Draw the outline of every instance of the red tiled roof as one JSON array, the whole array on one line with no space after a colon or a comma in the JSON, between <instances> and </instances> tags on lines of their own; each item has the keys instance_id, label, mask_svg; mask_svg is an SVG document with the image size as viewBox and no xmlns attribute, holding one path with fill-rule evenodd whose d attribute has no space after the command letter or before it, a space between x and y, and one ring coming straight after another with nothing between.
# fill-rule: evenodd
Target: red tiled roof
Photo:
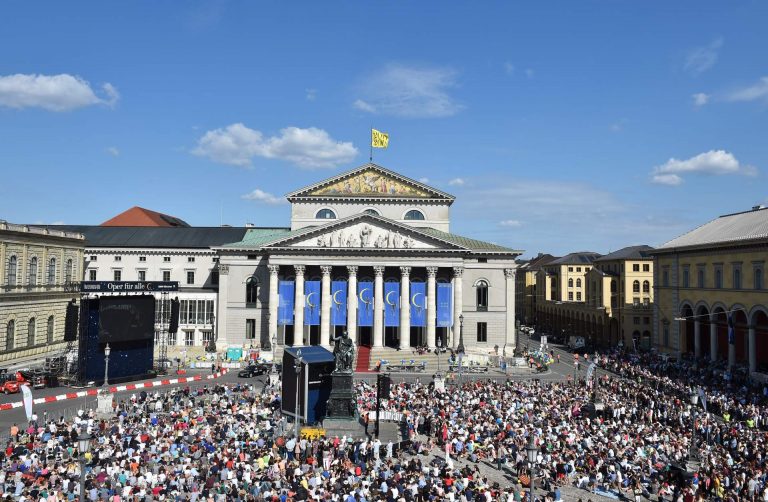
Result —
<instances>
[{"instance_id":1,"label":"red tiled roof","mask_svg":"<svg viewBox=\"0 0 768 502\"><path fill-rule=\"evenodd\" d=\"M99 226L149 227L189 227L189 224L179 218L161 213L136 206L131 208L104 222Z\"/></svg>"}]
</instances>

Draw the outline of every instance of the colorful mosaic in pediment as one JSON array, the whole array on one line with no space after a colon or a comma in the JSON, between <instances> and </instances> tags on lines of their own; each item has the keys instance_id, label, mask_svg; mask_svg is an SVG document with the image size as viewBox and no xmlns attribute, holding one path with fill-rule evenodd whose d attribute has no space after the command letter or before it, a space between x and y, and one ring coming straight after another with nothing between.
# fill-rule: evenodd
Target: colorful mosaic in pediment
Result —
<instances>
[{"instance_id":1,"label":"colorful mosaic in pediment","mask_svg":"<svg viewBox=\"0 0 768 502\"><path fill-rule=\"evenodd\" d=\"M427 198L434 195L417 187L403 182L380 172L370 169L312 191L310 195L317 196L368 196L391 197L414 197Z\"/></svg>"}]
</instances>

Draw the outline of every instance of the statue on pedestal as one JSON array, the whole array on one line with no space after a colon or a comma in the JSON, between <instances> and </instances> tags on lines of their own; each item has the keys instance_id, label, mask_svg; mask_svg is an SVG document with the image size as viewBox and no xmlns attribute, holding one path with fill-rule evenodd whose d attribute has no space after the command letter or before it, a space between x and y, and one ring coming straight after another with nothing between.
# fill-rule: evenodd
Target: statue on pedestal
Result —
<instances>
[{"instance_id":1,"label":"statue on pedestal","mask_svg":"<svg viewBox=\"0 0 768 502\"><path fill-rule=\"evenodd\" d=\"M335 369L333 373L338 374L343 373L347 373L351 374L353 370L352 366L354 361L354 346L352 341L349 337L347 331L344 331L341 336L334 338L334 348L333 352L335 359Z\"/></svg>"}]
</instances>

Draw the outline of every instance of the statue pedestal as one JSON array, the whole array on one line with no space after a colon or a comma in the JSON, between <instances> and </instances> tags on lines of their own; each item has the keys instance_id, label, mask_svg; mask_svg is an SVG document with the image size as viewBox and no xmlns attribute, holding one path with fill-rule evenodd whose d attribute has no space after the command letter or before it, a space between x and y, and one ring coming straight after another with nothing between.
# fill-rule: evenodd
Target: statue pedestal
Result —
<instances>
[{"instance_id":1,"label":"statue pedestal","mask_svg":"<svg viewBox=\"0 0 768 502\"><path fill-rule=\"evenodd\" d=\"M331 391L328 400L326 417L334 419L354 419L356 412L356 403L353 388L353 375L350 373L331 373L332 383Z\"/></svg>"},{"instance_id":2,"label":"statue pedestal","mask_svg":"<svg viewBox=\"0 0 768 502\"><path fill-rule=\"evenodd\" d=\"M108 390L104 389L99 389L97 396L97 413L99 414L110 415L114 413L113 406L113 396Z\"/></svg>"},{"instance_id":3,"label":"statue pedestal","mask_svg":"<svg viewBox=\"0 0 768 502\"><path fill-rule=\"evenodd\" d=\"M270 371L269 374L269 385L273 386L277 386L280 382L280 377L279 372L275 371Z\"/></svg>"},{"instance_id":4,"label":"statue pedestal","mask_svg":"<svg viewBox=\"0 0 768 502\"><path fill-rule=\"evenodd\" d=\"M444 392L445 390L445 382L442 373L439 372L434 374L433 378L434 390L437 392Z\"/></svg>"}]
</instances>

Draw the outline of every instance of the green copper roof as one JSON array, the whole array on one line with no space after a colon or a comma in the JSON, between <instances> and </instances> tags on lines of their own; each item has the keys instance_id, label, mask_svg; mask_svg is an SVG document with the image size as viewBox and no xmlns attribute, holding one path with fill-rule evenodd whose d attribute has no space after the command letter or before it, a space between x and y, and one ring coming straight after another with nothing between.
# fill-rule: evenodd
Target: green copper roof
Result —
<instances>
[{"instance_id":1,"label":"green copper roof","mask_svg":"<svg viewBox=\"0 0 768 502\"><path fill-rule=\"evenodd\" d=\"M241 241L223 245L224 248L260 247L264 244L276 239L283 237L287 237L291 232L289 228L248 228Z\"/></svg>"},{"instance_id":2,"label":"green copper roof","mask_svg":"<svg viewBox=\"0 0 768 502\"><path fill-rule=\"evenodd\" d=\"M451 243L468 249L474 252L497 252L522 253L522 251L516 250L495 244L473 239L450 233L443 232L429 227L419 227L416 230Z\"/></svg>"}]
</instances>

